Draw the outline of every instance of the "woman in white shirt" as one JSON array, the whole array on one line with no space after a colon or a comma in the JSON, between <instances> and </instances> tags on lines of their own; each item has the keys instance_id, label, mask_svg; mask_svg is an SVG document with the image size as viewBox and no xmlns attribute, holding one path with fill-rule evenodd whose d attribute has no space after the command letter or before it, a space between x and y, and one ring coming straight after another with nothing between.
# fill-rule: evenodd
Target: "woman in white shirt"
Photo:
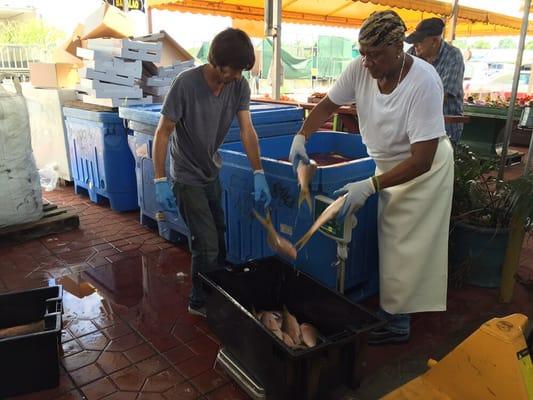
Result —
<instances>
[{"instance_id":1,"label":"woman in white shirt","mask_svg":"<svg viewBox=\"0 0 533 400\"><path fill-rule=\"evenodd\" d=\"M294 138L289 157L295 167L299 161L309 162L305 147L306 139L321 126L340 105L356 102L361 135L369 154L376 162L375 175L367 180L350 183L337 191L336 195L347 194L347 200L338 218L343 218L359 209L372 194L379 192L378 225L380 292L380 315L389 322L384 328L370 332L369 343L376 344L407 341L410 336L410 314L415 312L444 311L446 306L448 255L448 234L453 185L453 150L445 132L442 107L443 91L442 83L436 71L430 64L406 54L403 50L403 41L406 29L405 24L395 12L389 10L372 14L364 23L359 34L359 40L361 57L354 60L342 74L328 94L311 112L300 131Z\"/></svg>"}]
</instances>

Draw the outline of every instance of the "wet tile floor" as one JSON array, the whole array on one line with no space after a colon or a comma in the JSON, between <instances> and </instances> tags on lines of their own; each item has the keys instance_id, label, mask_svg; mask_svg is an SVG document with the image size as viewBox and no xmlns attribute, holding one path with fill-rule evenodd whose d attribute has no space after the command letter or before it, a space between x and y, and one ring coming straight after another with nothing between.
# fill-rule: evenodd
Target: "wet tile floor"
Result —
<instances>
[{"instance_id":1,"label":"wet tile floor","mask_svg":"<svg viewBox=\"0 0 533 400\"><path fill-rule=\"evenodd\" d=\"M189 255L186 248L168 243L151 230L138 224L138 212L120 214L111 211L107 206L90 203L87 198L75 195L71 186L44 195L48 201L76 210L80 216L80 230L46 237L15 246L0 248L0 293L61 283L64 288L64 329L62 338L61 379L59 388L16 397L21 400L32 399L144 400L175 399L231 400L248 399L222 371L213 368L219 342L209 329L205 320L187 313L187 299L191 285L189 277ZM427 358L442 356L486 320L492 317L521 312L533 318L533 290L517 283L514 303L510 305L497 304L497 291L466 286L450 290L448 311L444 313L420 314L413 319L413 339L406 345L371 347L366 350L364 372L366 377L357 393L339 395L336 399L375 399L424 370ZM522 251L521 274L524 282L533 280L533 248L531 244ZM375 308L377 300L373 297L365 303Z\"/></svg>"}]
</instances>

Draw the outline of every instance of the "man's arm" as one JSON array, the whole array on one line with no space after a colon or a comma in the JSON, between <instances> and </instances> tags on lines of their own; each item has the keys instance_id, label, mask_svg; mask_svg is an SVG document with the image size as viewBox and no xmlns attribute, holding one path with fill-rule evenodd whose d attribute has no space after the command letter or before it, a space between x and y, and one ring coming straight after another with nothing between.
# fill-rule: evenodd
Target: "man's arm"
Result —
<instances>
[{"instance_id":1,"label":"man's arm","mask_svg":"<svg viewBox=\"0 0 533 400\"><path fill-rule=\"evenodd\" d=\"M165 162L167 155L167 151L169 138L175 128L176 122L163 115L161 115L155 134L153 146L153 151L154 171L156 179L166 177Z\"/></svg>"},{"instance_id":2,"label":"man's arm","mask_svg":"<svg viewBox=\"0 0 533 400\"><path fill-rule=\"evenodd\" d=\"M237 116L240 128L240 135L243 146L246 153L250 162L251 166L254 171L261 170L262 168L260 157L260 153L257 134L253 126L251 119L251 115L249 110L242 110L237 113Z\"/></svg>"}]
</instances>

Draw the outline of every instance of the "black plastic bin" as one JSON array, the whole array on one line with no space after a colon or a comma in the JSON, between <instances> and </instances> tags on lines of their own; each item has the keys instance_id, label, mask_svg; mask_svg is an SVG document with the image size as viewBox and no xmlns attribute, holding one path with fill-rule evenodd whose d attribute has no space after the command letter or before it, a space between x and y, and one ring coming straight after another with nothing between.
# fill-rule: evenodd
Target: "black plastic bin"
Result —
<instances>
[{"instance_id":1,"label":"black plastic bin","mask_svg":"<svg viewBox=\"0 0 533 400\"><path fill-rule=\"evenodd\" d=\"M206 284L206 305L209 327L216 334L225 350L265 391L267 399L300 399L315 400L322 399L331 390L343 384L353 388L357 387L360 381L360 369L363 348L368 331L383 324L379 318L365 309L319 283L311 277L273 259L267 259L240 270L219 270L202 274L201 278ZM250 310L280 310L284 304L300 323L306 322L313 324L324 338L316 347L303 350L292 350L280 341L258 321L253 316Z\"/></svg>"},{"instance_id":2,"label":"black plastic bin","mask_svg":"<svg viewBox=\"0 0 533 400\"><path fill-rule=\"evenodd\" d=\"M58 345L61 340L62 318L62 285L0 295L0 329L33 323L44 319L44 331L8 337L0 339L0 398L52 388L59 385L59 364Z\"/></svg>"}]
</instances>

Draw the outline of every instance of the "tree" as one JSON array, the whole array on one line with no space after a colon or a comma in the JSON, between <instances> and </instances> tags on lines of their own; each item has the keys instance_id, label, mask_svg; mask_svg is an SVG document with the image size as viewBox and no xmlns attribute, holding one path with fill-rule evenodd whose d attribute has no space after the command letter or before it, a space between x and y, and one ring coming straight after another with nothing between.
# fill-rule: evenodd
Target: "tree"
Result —
<instances>
[{"instance_id":1,"label":"tree","mask_svg":"<svg viewBox=\"0 0 533 400\"><path fill-rule=\"evenodd\" d=\"M502 49L513 49L517 48L517 45L512 38L506 38L501 40L500 41L497 48Z\"/></svg>"},{"instance_id":2,"label":"tree","mask_svg":"<svg viewBox=\"0 0 533 400\"><path fill-rule=\"evenodd\" d=\"M525 49L528 50L533 50L533 41L529 41L525 46Z\"/></svg>"},{"instance_id":3,"label":"tree","mask_svg":"<svg viewBox=\"0 0 533 400\"><path fill-rule=\"evenodd\" d=\"M462 39L460 40L454 40L453 45L458 48L461 49L466 49L468 48L468 44L466 40Z\"/></svg>"},{"instance_id":4,"label":"tree","mask_svg":"<svg viewBox=\"0 0 533 400\"><path fill-rule=\"evenodd\" d=\"M491 49L491 47L490 43L484 40L477 40L477 41L473 43L472 48L477 49Z\"/></svg>"},{"instance_id":5,"label":"tree","mask_svg":"<svg viewBox=\"0 0 533 400\"><path fill-rule=\"evenodd\" d=\"M0 44L40 45L46 46L58 44L60 41L65 39L65 33L51 26L45 24L41 21L36 19L23 22L14 21L0 22Z\"/></svg>"}]
</instances>

